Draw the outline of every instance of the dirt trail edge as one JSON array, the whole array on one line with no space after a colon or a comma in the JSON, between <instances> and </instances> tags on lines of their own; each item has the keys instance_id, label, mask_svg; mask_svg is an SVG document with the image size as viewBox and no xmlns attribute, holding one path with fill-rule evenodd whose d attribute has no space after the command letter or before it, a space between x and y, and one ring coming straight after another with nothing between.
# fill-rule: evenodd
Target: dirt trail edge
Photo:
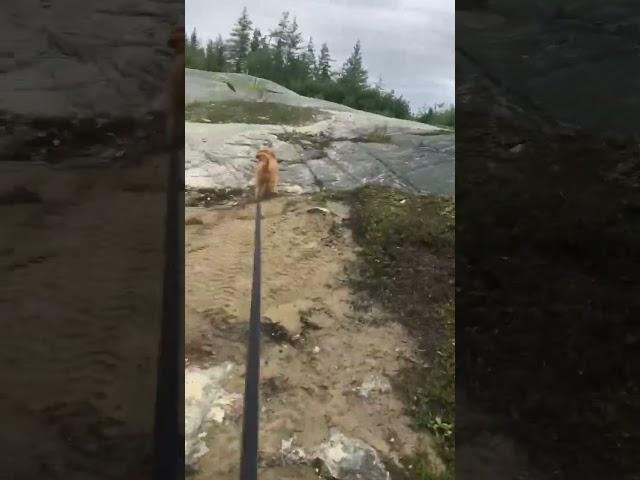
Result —
<instances>
[{"instance_id":1,"label":"dirt trail edge","mask_svg":"<svg viewBox=\"0 0 640 480\"><path fill-rule=\"evenodd\" d=\"M395 378L419 361L416 337L388 313L373 305L363 309L347 275L359 251L346 225L351 212L347 204L308 196L285 196L263 203L263 347L262 354L260 455L263 479L308 479L324 475L347 479L359 474L371 480L391 478L389 471L412 470L404 461L420 451L431 471L441 473L444 467L431 436L414 428L415 421L406 414L407 406L402 392L393 386ZM255 204L230 208L187 208L185 241L186 315L186 455L192 478L237 479L238 473L244 367L250 295Z\"/></svg>"}]
</instances>

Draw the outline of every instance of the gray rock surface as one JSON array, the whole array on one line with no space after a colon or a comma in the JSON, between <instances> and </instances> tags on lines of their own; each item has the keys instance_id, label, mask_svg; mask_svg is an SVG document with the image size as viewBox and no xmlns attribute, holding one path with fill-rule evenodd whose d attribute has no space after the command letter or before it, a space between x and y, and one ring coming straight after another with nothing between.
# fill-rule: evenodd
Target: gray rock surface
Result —
<instances>
[{"instance_id":1,"label":"gray rock surface","mask_svg":"<svg viewBox=\"0 0 640 480\"><path fill-rule=\"evenodd\" d=\"M329 108L334 110L349 111L354 111L347 107L323 100L304 97L272 81L243 74L210 72L191 69L186 69L185 75L188 80L188 85L185 92L185 103L208 101L215 101L220 102L237 100L281 103L289 105L323 108ZM235 87L235 92L230 90L225 81L230 83Z\"/></svg>"},{"instance_id":2,"label":"gray rock surface","mask_svg":"<svg viewBox=\"0 0 640 480\"><path fill-rule=\"evenodd\" d=\"M268 101L300 106L311 106L321 109L328 117L313 124L303 126L192 123L188 121L185 127L185 177L187 188L198 189L247 188L254 183L255 151L263 145L272 145L280 161L281 183L283 190L298 189L303 192L312 192L322 188L341 190L350 190L367 183L386 184L416 193L453 194L455 173L455 138L453 133L429 125L362 112L328 102L303 97L269 82L244 75L218 74L186 70L187 102L202 101L224 102L229 100L260 101L259 94L252 86L256 83L277 93L269 94ZM225 79L231 82L237 90L237 98L224 84Z\"/></svg>"},{"instance_id":3,"label":"gray rock surface","mask_svg":"<svg viewBox=\"0 0 640 480\"><path fill-rule=\"evenodd\" d=\"M637 92L640 81L640 64L637 60L640 41L640 16L637 11L637 3L630 0L616 0L612 2L598 2L591 0L557 2L523 1L516 4L502 0L493 0L484 12L456 12L456 92L458 106L485 112L489 110L495 115L539 129L580 128L601 131L636 132L640 123L640 99Z\"/></svg>"},{"instance_id":4,"label":"gray rock surface","mask_svg":"<svg viewBox=\"0 0 640 480\"><path fill-rule=\"evenodd\" d=\"M185 13L183 3L173 0L119 0L111 2L86 2L82 0L59 2L32 0L4 0L3 14L0 18L0 30L3 34L3 45L0 54L0 112L31 117L143 116L162 107L162 91L170 61L167 40L170 32Z\"/></svg>"}]
</instances>

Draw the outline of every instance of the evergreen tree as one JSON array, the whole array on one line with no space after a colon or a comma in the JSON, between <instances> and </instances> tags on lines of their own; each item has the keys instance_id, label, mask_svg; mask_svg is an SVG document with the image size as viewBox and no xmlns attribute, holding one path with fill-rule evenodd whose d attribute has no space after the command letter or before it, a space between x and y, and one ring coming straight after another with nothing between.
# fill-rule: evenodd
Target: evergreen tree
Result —
<instances>
[{"instance_id":1,"label":"evergreen tree","mask_svg":"<svg viewBox=\"0 0 640 480\"><path fill-rule=\"evenodd\" d=\"M253 32L253 34L250 46L250 51L253 52L257 51L261 46L263 41L263 38L261 32L257 27Z\"/></svg>"},{"instance_id":2,"label":"evergreen tree","mask_svg":"<svg viewBox=\"0 0 640 480\"><path fill-rule=\"evenodd\" d=\"M313 42L313 40L310 36L305 53L303 55L304 62L308 76L313 77L315 76L317 68L316 59L315 48Z\"/></svg>"},{"instance_id":3,"label":"evergreen tree","mask_svg":"<svg viewBox=\"0 0 640 480\"><path fill-rule=\"evenodd\" d=\"M293 22L290 25L286 33L284 76L282 81L286 86L290 88L294 85L299 85L305 81L308 75L308 70L303 56L300 52L302 45L302 35L299 31L297 21L294 16Z\"/></svg>"},{"instance_id":4,"label":"evergreen tree","mask_svg":"<svg viewBox=\"0 0 640 480\"><path fill-rule=\"evenodd\" d=\"M225 44L223 40L221 35L219 35L213 45L213 55L212 70L215 71L220 72L224 71L227 65Z\"/></svg>"},{"instance_id":5,"label":"evergreen tree","mask_svg":"<svg viewBox=\"0 0 640 480\"><path fill-rule=\"evenodd\" d=\"M199 38L198 38L196 29L194 28L187 42L186 48L185 63L188 68L202 69L205 68L206 58L204 49Z\"/></svg>"},{"instance_id":6,"label":"evergreen tree","mask_svg":"<svg viewBox=\"0 0 640 480\"><path fill-rule=\"evenodd\" d=\"M190 36L190 38L188 42L188 48L190 48L193 50L199 48L199 42L196 29L194 28Z\"/></svg>"},{"instance_id":7,"label":"evergreen tree","mask_svg":"<svg viewBox=\"0 0 640 480\"><path fill-rule=\"evenodd\" d=\"M302 35L298 29L297 19L294 17L293 21L290 25L286 32L286 60L289 65L295 61L298 57L302 42Z\"/></svg>"},{"instance_id":8,"label":"evergreen tree","mask_svg":"<svg viewBox=\"0 0 640 480\"><path fill-rule=\"evenodd\" d=\"M214 57L215 53L213 40L208 39L205 50L205 69L209 71L214 71Z\"/></svg>"},{"instance_id":9,"label":"evergreen tree","mask_svg":"<svg viewBox=\"0 0 640 480\"><path fill-rule=\"evenodd\" d=\"M284 77L284 68L286 64L287 33L289 30L289 12L286 11L282 13L281 18L276 29L271 31L270 35L273 45L272 50L273 71L277 75L271 79L277 81L281 81Z\"/></svg>"},{"instance_id":10,"label":"evergreen tree","mask_svg":"<svg viewBox=\"0 0 640 480\"><path fill-rule=\"evenodd\" d=\"M331 63L333 60L330 56L329 50L327 44L323 43L321 47L320 55L318 60L317 69L317 78L323 80L329 80L331 77Z\"/></svg>"},{"instance_id":11,"label":"evergreen tree","mask_svg":"<svg viewBox=\"0 0 640 480\"><path fill-rule=\"evenodd\" d=\"M368 74L363 65L361 46L359 39L356 43L352 54L346 61L343 67L340 79L341 83L347 88L352 91L360 91L367 87Z\"/></svg>"},{"instance_id":12,"label":"evergreen tree","mask_svg":"<svg viewBox=\"0 0 640 480\"><path fill-rule=\"evenodd\" d=\"M246 62L250 51L250 47L252 26L252 22L249 18L246 6L242 12L241 16L236 23L231 33L230 46L230 55L234 70L237 73L243 72L246 67Z\"/></svg>"},{"instance_id":13,"label":"evergreen tree","mask_svg":"<svg viewBox=\"0 0 640 480\"><path fill-rule=\"evenodd\" d=\"M250 53L247 63L247 69L249 74L251 75L269 79L274 79L273 72L274 69L273 64L273 60L271 54L271 50L263 37L258 48L254 51Z\"/></svg>"},{"instance_id":14,"label":"evergreen tree","mask_svg":"<svg viewBox=\"0 0 640 480\"><path fill-rule=\"evenodd\" d=\"M270 35L273 41L273 47L277 50L284 51L286 46L287 38L287 33L289 30L289 20L290 14L287 10L281 14L279 22L275 30L272 30Z\"/></svg>"},{"instance_id":15,"label":"evergreen tree","mask_svg":"<svg viewBox=\"0 0 640 480\"><path fill-rule=\"evenodd\" d=\"M332 59L327 45L323 44L317 55L312 37L304 48L296 18L291 19L288 11L283 13L275 30L264 36L258 28L253 29L245 8L237 21L230 39L224 41L220 34L213 42L208 40L204 46L195 29L186 41L186 63L189 68L223 71L247 72L252 75L275 81L301 94L351 106L358 109L398 118L412 118L409 103L393 91L384 90L381 79L373 86L368 85L368 75L363 65L361 43L357 42L351 55L344 64L340 74L336 80L332 71ZM443 105L437 105L431 109L423 111L414 118L419 121L430 119L430 123L455 124L455 111L453 106L446 110Z\"/></svg>"}]
</instances>

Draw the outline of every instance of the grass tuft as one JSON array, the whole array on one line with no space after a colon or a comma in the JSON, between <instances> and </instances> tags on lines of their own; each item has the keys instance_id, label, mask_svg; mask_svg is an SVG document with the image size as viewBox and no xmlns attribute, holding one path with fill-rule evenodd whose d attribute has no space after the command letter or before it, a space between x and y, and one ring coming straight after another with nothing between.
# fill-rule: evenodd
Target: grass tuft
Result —
<instances>
[{"instance_id":1,"label":"grass tuft","mask_svg":"<svg viewBox=\"0 0 640 480\"><path fill-rule=\"evenodd\" d=\"M294 106L277 103L246 101L230 101L228 102L198 102L186 105L185 110L185 117L187 121L201 123L211 123L215 124L228 123L266 124L301 126L312 124L324 118L324 114L316 108Z\"/></svg>"}]
</instances>

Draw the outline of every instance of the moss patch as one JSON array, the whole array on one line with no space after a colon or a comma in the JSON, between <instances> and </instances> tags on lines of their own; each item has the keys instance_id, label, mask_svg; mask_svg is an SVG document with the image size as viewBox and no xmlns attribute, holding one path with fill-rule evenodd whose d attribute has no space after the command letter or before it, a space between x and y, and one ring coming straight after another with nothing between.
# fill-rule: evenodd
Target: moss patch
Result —
<instances>
[{"instance_id":1,"label":"moss patch","mask_svg":"<svg viewBox=\"0 0 640 480\"><path fill-rule=\"evenodd\" d=\"M415 196L384 187L367 186L357 191L351 197L352 214L351 223L355 239L361 248L358 260L351 274L351 282L355 290L365 297L378 301L406 327L418 341L420 364L404 370L395 381L395 389L403 394L407 403L407 411L415 420L415 429L428 431L436 440L439 453L446 466L446 473L435 474L426 458L418 454L412 461L415 467L405 472L408 479L450 478L453 471L455 415L454 376L455 357L454 352L454 279L455 203L449 198L430 196ZM325 192L319 198L328 198Z\"/></svg>"},{"instance_id":2,"label":"moss patch","mask_svg":"<svg viewBox=\"0 0 640 480\"><path fill-rule=\"evenodd\" d=\"M386 127L376 127L370 132L365 135L361 138L355 140L356 142L373 143L391 143L391 136L389 135Z\"/></svg>"},{"instance_id":3,"label":"moss patch","mask_svg":"<svg viewBox=\"0 0 640 480\"><path fill-rule=\"evenodd\" d=\"M199 102L186 105L185 110L185 119L191 122L220 124L225 123L268 124L301 126L311 124L323 119L326 115L316 108L293 106L276 103L245 101L231 101L229 102Z\"/></svg>"},{"instance_id":4,"label":"moss patch","mask_svg":"<svg viewBox=\"0 0 640 480\"><path fill-rule=\"evenodd\" d=\"M224 204L231 201L240 200L249 196L251 192L251 189L232 188L199 188L201 189L189 190L185 193L185 206L192 207L211 207L211 206Z\"/></svg>"}]
</instances>

